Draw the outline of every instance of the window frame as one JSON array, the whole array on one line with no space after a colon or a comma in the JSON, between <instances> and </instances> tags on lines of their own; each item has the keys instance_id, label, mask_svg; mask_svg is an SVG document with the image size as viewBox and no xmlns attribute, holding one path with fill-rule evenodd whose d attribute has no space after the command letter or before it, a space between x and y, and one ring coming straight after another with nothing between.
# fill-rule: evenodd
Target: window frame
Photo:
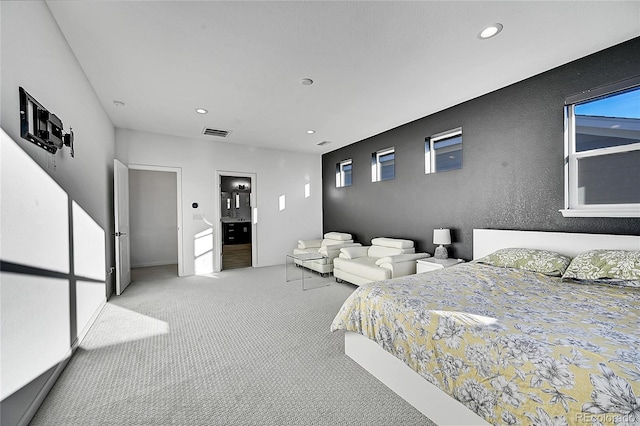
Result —
<instances>
[{"instance_id":1,"label":"window frame","mask_svg":"<svg viewBox=\"0 0 640 426\"><path fill-rule=\"evenodd\" d=\"M372 182L378 182L391 180L395 179L395 147L389 147L372 153L372 166L371 170L372 174ZM386 179L382 179L382 167L381 163L380 158L389 154L394 154L393 172L393 176Z\"/></svg>"},{"instance_id":2,"label":"window frame","mask_svg":"<svg viewBox=\"0 0 640 426\"><path fill-rule=\"evenodd\" d=\"M579 202L578 173L578 162L582 159L599 157L607 155L629 152L640 150L640 143L593 149L577 152L576 147L576 122L575 107L580 104L613 95L640 88L640 76L604 86L578 94L570 96L565 99L564 116L564 209L559 210L564 217L640 217L640 203L610 204L584 204Z\"/></svg>"},{"instance_id":3,"label":"window frame","mask_svg":"<svg viewBox=\"0 0 640 426\"><path fill-rule=\"evenodd\" d=\"M353 173L353 159L346 159L336 164L336 187L338 188L347 187L352 185ZM351 167L351 183L346 184L344 167L350 165Z\"/></svg>"},{"instance_id":4,"label":"window frame","mask_svg":"<svg viewBox=\"0 0 640 426\"><path fill-rule=\"evenodd\" d=\"M425 143L425 174L438 173L454 170L458 170L462 169L462 158L460 168L441 171L437 173L436 166L436 155L435 144L440 141L447 139L451 139L460 136L461 140L460 144L462 148L462 133L463 135L462 127L459 127L432 135L426 138Z\"/></svg>"}]
</instances>

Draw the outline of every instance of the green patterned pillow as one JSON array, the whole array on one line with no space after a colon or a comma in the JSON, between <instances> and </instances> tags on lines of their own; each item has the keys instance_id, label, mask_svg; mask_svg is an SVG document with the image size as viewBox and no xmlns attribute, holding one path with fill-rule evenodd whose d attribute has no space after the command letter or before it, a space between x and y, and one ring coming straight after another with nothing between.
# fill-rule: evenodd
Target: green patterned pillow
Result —
<instances>
[{"instance_id":1,"label":"green patterned pillow","mask_svg":"<svg viewBox=\"0 0 640 426\"><path fill-rule=\"evenodd\" d=\"M640 286L640 251L612 250L591 250L582 253L575 257L563 275L563 280L579 280L591 283L598 282L636 287Z\"/></svg>"},{"instance_id":2,"label":"green patterned pillow","mask_svg":"<svg viewBox=\"0 0 640 426\"><path fill-rule=\"evenodd\" d=\"M535 249L517 248L504 248L475 261L477 262L500 267L505 267L526 270L543 274L550 276L562 276L571 261L571 258L555 252Z\"/></svg>"}]
</instances>

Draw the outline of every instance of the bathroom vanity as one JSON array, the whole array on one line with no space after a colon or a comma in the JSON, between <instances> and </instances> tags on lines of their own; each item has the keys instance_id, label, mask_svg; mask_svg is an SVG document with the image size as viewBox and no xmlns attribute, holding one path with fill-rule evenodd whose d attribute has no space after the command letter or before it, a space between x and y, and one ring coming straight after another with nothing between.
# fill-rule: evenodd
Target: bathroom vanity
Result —
<instances>
[{"instance_id":1,"label":"bathroom vanity","mask_svg":"<svg viewBox=\"0 0 640 426\"><path fill-rule=\"evenodd\" d=\"M226 218L222 218L223 244L227 245L240 244L251 244L251 222L248 220Z\"/></svg>"}]
</instances>

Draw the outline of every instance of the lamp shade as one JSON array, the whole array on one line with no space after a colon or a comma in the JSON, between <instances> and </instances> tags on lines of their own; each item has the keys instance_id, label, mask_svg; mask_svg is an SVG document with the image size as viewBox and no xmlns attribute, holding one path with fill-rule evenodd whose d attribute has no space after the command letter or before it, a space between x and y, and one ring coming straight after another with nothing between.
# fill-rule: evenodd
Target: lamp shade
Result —
<instances>
[{"instance_id":1,"label":"lamp shade","mask_svg":"<svg viewBox=\"0 0 640 426\"><path fill-rule=\"evenodd\" d=\"M450 229L445 228L445 229L441 228L439 229L434 229L433 234L433 244L441 244L439 245L451 244L451 238Z\"/></svg>"}]
</instances>

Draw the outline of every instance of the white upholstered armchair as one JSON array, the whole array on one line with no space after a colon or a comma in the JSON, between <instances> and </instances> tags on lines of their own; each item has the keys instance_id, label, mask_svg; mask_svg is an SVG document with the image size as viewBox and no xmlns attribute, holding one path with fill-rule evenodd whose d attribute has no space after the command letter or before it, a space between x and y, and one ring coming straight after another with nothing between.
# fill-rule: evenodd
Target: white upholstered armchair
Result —
<instances>
[{"instance_id":1,"label":"white upholstered armchair","mask_svg":"<svg viewBox=\"0 0 640 426\"><path fill-rule=\"evenodd\" d=\"M337 281L343 280L358 285L407 275L416 274L416 260L431 256L426 253L415 253L414 241L381 237L372 239L371 246L349 247L341 248L339 257L334 260L334 275Z\"/></svg>"},{"instance_id":2,"label":"white upholstered armchair","mask_svg":"<svg viewBox=\"0 0 640 426\"><path fill-rule=\"evenodd\" d=\"M294 254L312 253L318 253L324 256L321 259L304 262L304 266L317 272L324 274L332 272L334 259L338 257L341 248L352 247L356 247L362 245L359 243L354 243L351 234L347 233L333 232L324 233L324 239L302 240L298 240L298 246L293 251Z\"/></svg>"}]
</instances>

